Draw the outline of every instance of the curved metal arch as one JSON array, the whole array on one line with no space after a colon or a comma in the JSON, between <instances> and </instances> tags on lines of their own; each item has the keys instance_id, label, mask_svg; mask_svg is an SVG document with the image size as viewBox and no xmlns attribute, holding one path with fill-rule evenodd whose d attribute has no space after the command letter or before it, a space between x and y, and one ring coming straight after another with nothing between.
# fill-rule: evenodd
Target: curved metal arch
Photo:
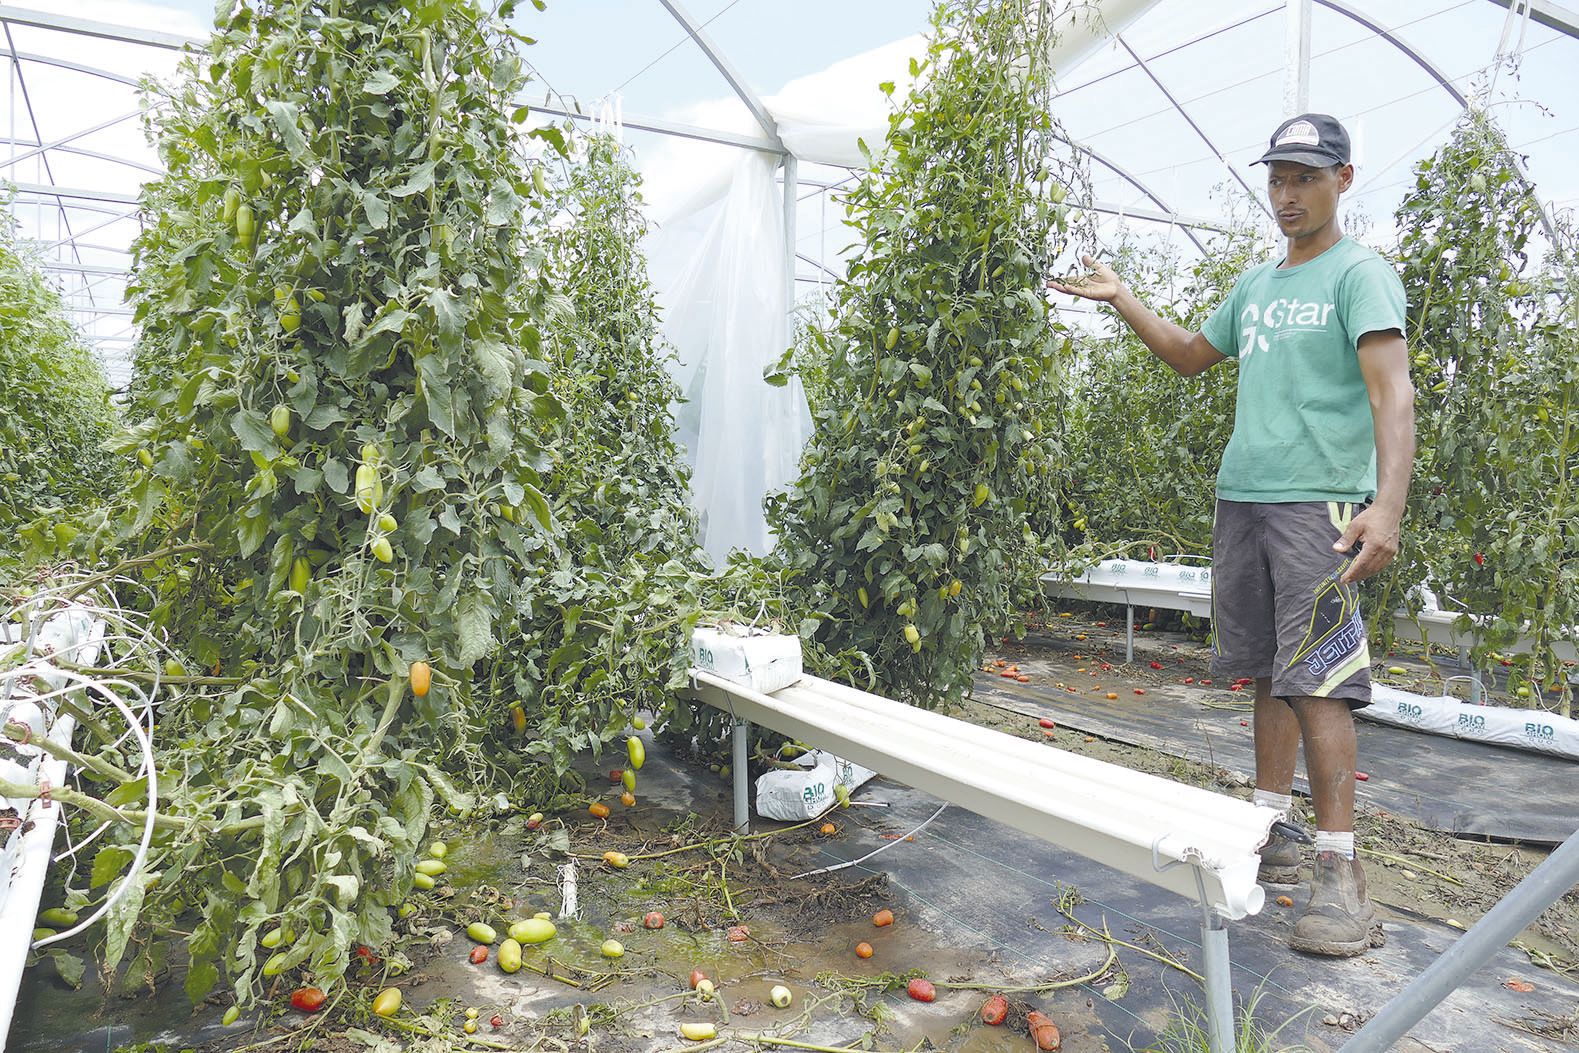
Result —
<instances>
[{"instance_id":1,"label":"curved metal arch","mask_svg":"<svg viewBox=\"0 0 1579 1053\"><path fill-rule=\"evenodd\" d=\"M91 158L140 170L156 176L162 176L166 174L163 169L121 156L69 145L57 145L48 150L53 153L67 153ZM0 145L35 148L41 145L36 141L0 136Z\"/></svg>"},{"instance_id":2,"label":"curved metal arch","mask_svg":"<svg viewBox=\"0 0 1579 1053\"><path fill-rule=\"evenodd\" d=\"M1083 152L1128 183L1170 217L1179 216L1163 199L1141 180L1115 161L1087 145L1074 143L1062 136L1054 136L1057 140L1072 148ZM1181 220L1179 224L1180 228L1200 252L1206 254L1206 247L1192 230L1193 223L1186 223Z\"/></svg>"},{"instance_id":3,"label":"curved metal arch","mask_svg":"<svg viewBox=\"0 0 1579 1053\"><path fill-rule=\"evenodd\" d=\"M140 87L140 82L137 78L81 63L57 57L22 51L11 50L10 54L13 59L61 68L101 78L135 88Z\"/></svg>"},{"instance_id":4,"label":"curved metal arch","mask_svg":"<svg viewBox=\"0 0 1579 1053\"><path fill-rule=\"evenodd\" d=\"M695 20L677 0L658 0L702 50L754 117L768 139L772 140L784 154L789 154L778 133L776 121L760 98L751 88L743 76L707 35L702 25Z\"/></svg>"},{"instance_id":5,"label":"curved metal arch","mask_svg":"<svg viewBox=\"0 0 1579 1053\"><path fill-rule=\"evenodd\" d=\"M1469 109L1470 101L1437 65L1397 35L1342 0L1312 0L1316 4L1350 19L1384 39L1411 59L1454 99L1461 109ZM1509 154L1510 162L1536 204L1543 229L1549 238L1556 238L1555 227L1547 205L1540 195L1537 186L1529 177L1518 155L1510 147Z\"/></svg>"}]
</instances>

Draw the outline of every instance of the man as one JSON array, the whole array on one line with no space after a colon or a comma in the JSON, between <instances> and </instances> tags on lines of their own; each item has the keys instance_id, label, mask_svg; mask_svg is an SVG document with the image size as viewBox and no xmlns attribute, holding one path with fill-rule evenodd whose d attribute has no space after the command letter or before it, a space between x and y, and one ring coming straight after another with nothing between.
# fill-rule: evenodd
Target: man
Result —
<instances>
[{"instance_id":1,"label":"man","mask_svg":"<svg viewBox=\"0 0 1579 1053\"><path fill-rule=\"evenodd\" d=\"M1301 737L1318 825L1311 896L1290 937L1292 948L1317 955L1350 956L1383 942L1352 835L1356 741L1351 711L1370 702L1369 652L1355 583L1384 569L1396 555L1414 454L1413 399L1405 340L1405 293L1395 271L1375 253L1344 237L1337 217L1338 201L1354 180L1348 135L1335 118L1307 113L1279 125L1264 156L1269 200L1287 246L1283 260L1250 269L1197 334L1162 319L1137 300L1111 268L1084 256L1089 275L1050 285L1059 291L1110 303L1155 355L1184 376L1195 375L1229 358L1239 366L1235 427L1220 466L1213 537L1214 674L1255 678L1256 802L1287 813ZM1263 881L1297 882L1301 858L1299 846L1276 833L1261 851Z\"/></svg>"}]
</instances>

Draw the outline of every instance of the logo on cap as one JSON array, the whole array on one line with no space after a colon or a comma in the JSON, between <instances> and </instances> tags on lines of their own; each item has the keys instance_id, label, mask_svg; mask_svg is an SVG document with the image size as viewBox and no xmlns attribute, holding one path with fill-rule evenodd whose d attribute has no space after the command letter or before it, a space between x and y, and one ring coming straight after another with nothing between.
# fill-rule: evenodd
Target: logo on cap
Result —
<instances>
[{"instance_id":1,"label":"logo on cap","mask_svg":"<svg viewBox=\"0 0 1579 1053\"><path fill-rule=\"evenodd\" d=\"M1314 147L1320 145L1319 135L1314 125L1308 121L1301 120L1292 123L1275 139L1274 148L1292 145L1302 145Z\"/></svg>"}]
</instances>

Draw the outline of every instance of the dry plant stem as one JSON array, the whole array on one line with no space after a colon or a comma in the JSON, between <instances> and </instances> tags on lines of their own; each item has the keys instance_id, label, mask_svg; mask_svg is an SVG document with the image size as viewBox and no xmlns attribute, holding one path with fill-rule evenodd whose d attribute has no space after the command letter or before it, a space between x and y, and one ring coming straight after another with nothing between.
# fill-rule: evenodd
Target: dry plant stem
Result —
<instances>
[{"instance_id":1,"label":"dry plant stem","mask_svg":"<svg viewBox=\"0 0 1579 1053\"><path fill-rule=\"evenodd\" d=\"M1116 960L1116 941L1107 936L1105 927L1103 939L1108 944L1106 960L1093 971L1078 977L1041 984L1009 987L983 983L952 982L940 981L934 982L934 986L940 989L969 990L978 990L996 993L1038 993L1077 986L1096 980L1111 969Z\"/></svg>"},{"instance_id":2,"label":"dry plant stem","mask_svg":"<svg viewBox=\"0 0 1579 1053\"><path fill-rule=\"evenodd\" d=\"M1171 957L1138 945L1113 937L1107 928L1106 922L1100 931L1077 918L1067 911L1060 909L1060 913L1075 925L1094 937L1102 940L1110 945L1122 946L1158 961L1187 975L1204 985L1204 977Z\"/></svg>"},{"instance_id":3,"label":"dry plant stem","mask_svg":"<svg viewBox=\"0 0 1579 1053\"><path fill-rule=\"evenodd\" d=\"M396 1017L382 1019L383 1026L389 1027L422 1037L447 1040L452 1043L461 1043L486 1049L505 1051L518 1048L484 1036L464 1034L454 1035L451 1029L431 1026L425 1022L429 1019L425 1016L413 1021L404 1021ZM531 1047L535 1048L541 1039Z\"/></svg>"},{"instance_id":4,"label":"dry plant stem","mask_svg":"<svg viewBox=\"0 0 1579 1053\"><path fill-rule=\"evenodd\" d=\"M806 1043L758 1034L756 1035L737 1035L733 1037L741 1041L771 1046L785 1047L819 1053L848 1053L852 1050L862 1049L859 1045L836 1047Z\"/></svg>"},{"instance_id":5,"label":"dry plant stem","mask_svg":"<svg viewBox=\"0 0 1579 1053\"><path fill-rule=\"evenodd\" d=\"M1357 850L1368 856L1384 860L1388 860L1414 868L1439 879L1460 887L1464 884L1461 880L1422 865L1409 858L1362 847Z\"/></svg>"},{"instance_id":6,"label":"dry plant stem","mask_svg":"<svg viewBox=\"0 0 1579 1053\"><path fill-rule=\"evenodd\" d=\"M713 1048L733 1040L734 1036L722 1036L717 1038L697 1044L689 1044L682 1046L671 1047L659 1053L696 1053Z\"/></svg>"},{"instance_id":7,"label":"dry plant stem","mask_svg":"<svg viewBox=\"0 0 1579 1053\"><path fill-rule=\"evenodd\" d=\"M803 822L775 830L742 836L737 838L727 835L656 852L635 854L627 857L632 862L640 860L655 859L703 848L715 847L723 843L733 840L743 843L773 837L818 823L838 805L836 804L814 818ZM603 856L579 853L566 853L570 858L594 861L601 861Z\"/></svg>"}]
</instances>

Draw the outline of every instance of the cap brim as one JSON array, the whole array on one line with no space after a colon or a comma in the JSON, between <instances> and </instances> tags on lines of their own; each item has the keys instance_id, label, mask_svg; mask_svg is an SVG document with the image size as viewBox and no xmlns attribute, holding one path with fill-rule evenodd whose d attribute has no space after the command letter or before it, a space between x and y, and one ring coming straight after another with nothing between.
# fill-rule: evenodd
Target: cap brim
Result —
<instances>
[{"instance_id":1,"label":"cap brim","mask_svg":"<svg viewBox=\"0 0 1579 1053\"><path fill-rule=\"evenodd\" d=\"M1285 150L1270 150L1252 164L1261 164L1276 161L1284 161L1304 165L1315 168L1327 168L1344 163L1331 155L1315 151Z\"/></svg>"}]
</instances>

